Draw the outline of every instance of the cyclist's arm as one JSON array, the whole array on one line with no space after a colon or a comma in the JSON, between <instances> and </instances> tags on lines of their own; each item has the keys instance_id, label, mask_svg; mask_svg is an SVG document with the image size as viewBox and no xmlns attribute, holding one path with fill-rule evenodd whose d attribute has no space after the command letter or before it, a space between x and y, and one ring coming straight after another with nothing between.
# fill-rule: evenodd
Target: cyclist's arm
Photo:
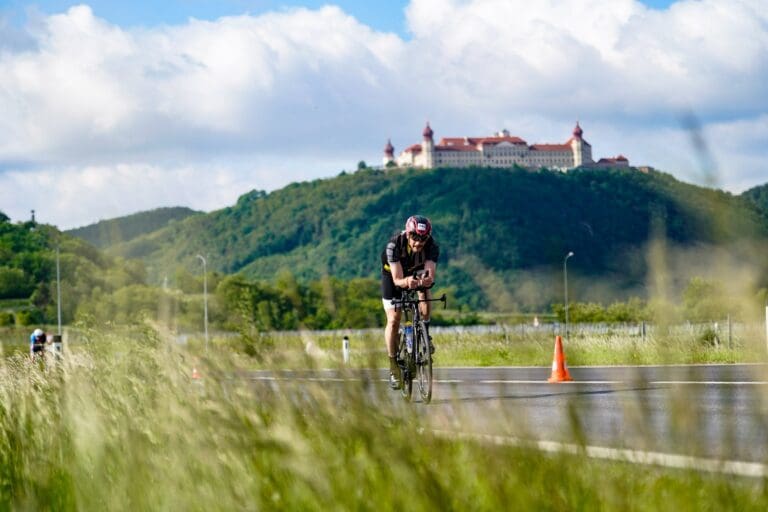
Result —
<instances>
[{"instance_id":1,"label":"cyclist's arm","mask_svg":"<svg viewBox=\"0 0 768 512\"><path fill-rule=\"evenodd\" d=\"M418 284L418 279L412 276L403 276L404 273L401 262L389 262L390 269L394 285L400 288L409 289L415 288Z\"/></svg>"},{"instance_id":2,"label":"cyclist's arm","mask_svg":"<svg viewBox=\"0 0 768 512\"><path fill-rule=\"evenodd\" d=\"M424 265L424 276L421 282L421 286L428 287L432 285L435 281L436 273L436 262L431 260L427 260Z\"/></svg>"}]
</instances>

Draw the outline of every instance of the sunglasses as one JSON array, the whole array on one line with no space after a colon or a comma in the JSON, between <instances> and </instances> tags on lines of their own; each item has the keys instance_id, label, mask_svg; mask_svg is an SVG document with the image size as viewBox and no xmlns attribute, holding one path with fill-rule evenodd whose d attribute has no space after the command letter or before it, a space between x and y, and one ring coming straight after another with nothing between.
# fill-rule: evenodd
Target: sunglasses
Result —
<instances>
[{"instance_id":1,"label":"sunglasses","mask_svg":"<svg viewBox=\"0 0 768 512\"><path fill-rule=\"evenodd\" d=\"M425 242L426 241L430 238L429 234L422 235L414 232L413 232L411 233L410 234L410 238L415 241L421 242Z\"/></svg>"}]
</instances>

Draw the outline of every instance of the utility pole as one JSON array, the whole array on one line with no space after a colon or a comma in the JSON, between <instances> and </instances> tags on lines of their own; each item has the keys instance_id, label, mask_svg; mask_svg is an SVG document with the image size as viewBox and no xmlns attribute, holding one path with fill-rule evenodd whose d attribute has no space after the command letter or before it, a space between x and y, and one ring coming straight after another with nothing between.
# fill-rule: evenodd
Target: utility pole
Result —
<instances>
[{"instance_id":1,"label":"utility pole","mask_svg":"<svg viewBox=\"0 0 768 512\"><path fill-rule=\"evenodd\" d=\"M57 311L58 329L57 334L62 335L61 303L61 296L60 273L60 249L61 248L57 247L56 252L56 268L57 290Z\"/></svg>"},{"instance_id":2,"label":"utility pole","mask_svg":"<svg viewBox=\"0 0 768 512\"><path fill-rule=\"evenodd\" d=\"M204 296L204 320L205 342L205 350L207 354L208 348L208 341L209 337L208 332L208 319L207 296L207 274L206 267L207 263L205 258L199 254L196 256L202 261L203 267L203 274Z\"/></svg>"},{"instance_id":3,"label":"utility pole","mask_svg":"<svg viewBox=\"0 0 768 512\"><path fill-rule=\"evenodd\" d=\"M571 251L565 256L563 265L564 269L564 296L565 304L564 302L565 310L565 337L567 343L569 339L569 324L568 320L569 318L568 293L567 270L567 260L575 254Z\"/></svg>"}]
</instances>

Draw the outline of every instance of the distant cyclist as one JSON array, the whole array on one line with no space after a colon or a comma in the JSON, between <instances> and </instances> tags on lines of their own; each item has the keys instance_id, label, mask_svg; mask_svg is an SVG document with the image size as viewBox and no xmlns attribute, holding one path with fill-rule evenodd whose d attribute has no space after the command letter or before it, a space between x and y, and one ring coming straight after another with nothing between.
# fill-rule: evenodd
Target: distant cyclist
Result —
<instances>
[{"instance_id":1,"label":"distant cyclist","mask_svg":"<svg viewBox=\"0 0 768 512\"><path fill-rule=\"evenodd\" d=\"M392 300L402 298L402 289L430 288L434 285L436 274L436 266L439 256L439 247L431 235L432 226L428 218L415 214L407 219L404 230L390 239L381 255L382 267L382 277L381 284L383 303L387 318L387 324L385 330L385 340L390 363L390 386L394 389L399 388L399 367L396 361L399 329L402 311L392 304ZM420 312L424 321L430 345L430 351L435 352L429 335L430 302L420 303ZM430 299L431 295L428 289L419 292L419 299Z\"/></svg>"},{"instance_id":2,"label":"distant cyclist","mask_svg":"<svg viewBox=\"0 0 768 512\"><path fill-rule=\"evenodd\" d=\"M45 354L45 350L47 339L47 335L42 329L36 328L30 336L30 359L34 360L36 356L43 357Z\"/></svg>"}]
</instances>

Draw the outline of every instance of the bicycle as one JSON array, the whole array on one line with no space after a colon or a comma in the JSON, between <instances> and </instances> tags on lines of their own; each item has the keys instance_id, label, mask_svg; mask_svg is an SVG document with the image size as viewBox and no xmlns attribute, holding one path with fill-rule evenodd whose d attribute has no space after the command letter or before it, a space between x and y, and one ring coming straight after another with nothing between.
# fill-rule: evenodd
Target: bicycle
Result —
<instances>
[{"instance_id":1,"label":"bicycle","mask_svg":"<svg viewBox=\"0 0 768 512\"><path fill-rule=\"evenodd\" d=\"M402 396L408 401L412 400L413 378L417 379L421 398L424 403L430 403L432 396L432 370L433 360L429 342L419 308L420 302L443 302L444 310L447 304L445 293L437 299L418 299L418 291L425 291L424 287L413 290L403 290L403 298L391 301L396 306L402 308L404 314L403 325L400 330L400 336L397 351L397 363L400 368L400 388ZM410 315L412 322L407 321Z\"/></svg>"},{"instance_id":2,"label":"bicycle","mask_svg":"<svg viewBox=\"0 0 768 512\"><path fill-rule=\"evenodd\" d=\"M29 362L31 366L36 367L41 371L46 371L49 365L47 350L44 348L41 350L37 350L31 353L29 357Z\"/></svg>"}]
</instances>

